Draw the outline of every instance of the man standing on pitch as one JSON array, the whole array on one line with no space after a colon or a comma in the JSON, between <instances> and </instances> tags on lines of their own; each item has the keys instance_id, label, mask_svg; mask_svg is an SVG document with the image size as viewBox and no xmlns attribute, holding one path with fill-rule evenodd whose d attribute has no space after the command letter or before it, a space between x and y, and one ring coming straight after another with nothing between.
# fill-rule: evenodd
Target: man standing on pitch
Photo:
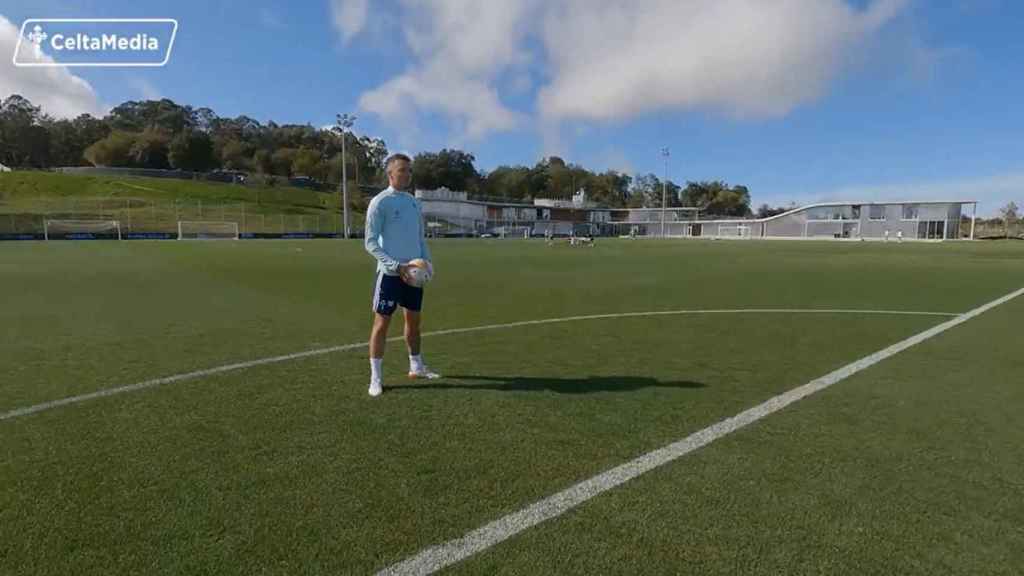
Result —
<instances>
[{"instance_id":1,"label":"man standing on pitch","mask_svg":"<svg viewBox=\"0 0 1024 576\"><path fill-rule=\"evenodd\" d=\"M378 396L383 392L382 364L391 316L399 305L404 308L404 334L410 360L409 377L433 379L441 376L429 370L422 360L420 346L420 330L423 289L412 286L408 279L408 262L421 257L429 263L432 259L425 239L425 232L420 204L409 191L412 175L410 158L402 154L392 154L385 163L389 186L371 200L367 212L365 230L365 248L377 261L377 272L373 298L374 320L370 340L371 376L369 390L370 396Z\"/></svg>"}]
</instances>

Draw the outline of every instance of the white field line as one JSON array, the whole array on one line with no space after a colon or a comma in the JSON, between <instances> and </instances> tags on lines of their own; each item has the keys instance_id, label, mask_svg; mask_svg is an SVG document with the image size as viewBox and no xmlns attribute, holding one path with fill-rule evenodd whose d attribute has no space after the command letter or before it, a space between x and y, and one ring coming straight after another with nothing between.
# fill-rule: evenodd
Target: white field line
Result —
<instances>
[{"instance_id":1,"label":"white field line","mask_svg":"<svg viewBox=\"0 0 1024 576\"><path fill-rule=\"evenodd\" d=\"M58 407L116 395L238 370L367 347L368 343L362 342L318 349L230 364L148 380L129 385L107 388L98 391L41 403L0 413L0 421L40 412ZM758 309L685 310L605 314L534 320L436 331L422 333L422 337L436 336L578 321L591 320L682 315L725 314L838 314L928 316L950 317L958 314L938 312L841 309ZM403 337L392 337L389 341L401 340Z\"/></svg>"},{"instance_id":2,"label":"white field line","mask_svg":"<svg viewBox=\"0 0 1024 576\"><path fill-rule=\"evenodd\" d=\"M129 187L141 190L147 191L160 192L164 191L153 188L139 185L125 182L121 181L114 181L117 183Z\"/></svg>"},{"instance_id":3,"label":"white field line","mask_svg":"<svg viewBox=\"0 0 1024 576\"><path fill-rule=\"evenodd\" d=\"M513 513L507 515L468 533L460 538L428 548L409 558L379 572L377 576L414 575L427 575L494 546L515 535L542 522L559 516L594 497L687 454L849 377L909 348L934 337L1024 293L1023 288L872 354L692 434L674 443L653 451L577 484Z\"/></svg>"}]
</instances>

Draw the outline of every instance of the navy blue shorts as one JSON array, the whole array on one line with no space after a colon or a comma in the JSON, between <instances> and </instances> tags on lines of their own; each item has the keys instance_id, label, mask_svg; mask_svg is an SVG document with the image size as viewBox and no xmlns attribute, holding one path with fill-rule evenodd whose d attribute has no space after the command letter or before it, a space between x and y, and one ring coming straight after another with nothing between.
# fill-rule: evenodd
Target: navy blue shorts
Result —
<instances>
[{"instance_id":1,"label":"navy blue shorts","mask_svg":"<svg viewBox=\"0 0 1024 576\"><path fill-rule=\"evenodd\" d=\"M373 294L373 309L376 313L387 316L392 315L398 306L416 312L421 311L423 298L423 289L411 286L402 281L400 277L377 273Z\"/></svg>"}]
</instances>

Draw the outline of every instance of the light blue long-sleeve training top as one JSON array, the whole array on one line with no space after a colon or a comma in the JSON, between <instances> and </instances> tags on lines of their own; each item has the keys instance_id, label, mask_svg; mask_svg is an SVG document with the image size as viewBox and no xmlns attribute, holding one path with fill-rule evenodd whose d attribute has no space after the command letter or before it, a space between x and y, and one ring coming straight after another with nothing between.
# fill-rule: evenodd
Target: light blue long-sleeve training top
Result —
<instances>
[{"instance_id":1,"label":"light blue long-sleeve training top","mask_svg":"<svg viewBox=\"0 0 1024 576\"><path fill-rule=\"evenodd\" d=\"M398 275L398 264L404 264L419 257L431 262L431 256L425 238L425 229L420 202L412 194L389 187L373 197L368 207L365 228L365 248L377 261L377 271L390 275Z\"/></svg>"}]
</instances>

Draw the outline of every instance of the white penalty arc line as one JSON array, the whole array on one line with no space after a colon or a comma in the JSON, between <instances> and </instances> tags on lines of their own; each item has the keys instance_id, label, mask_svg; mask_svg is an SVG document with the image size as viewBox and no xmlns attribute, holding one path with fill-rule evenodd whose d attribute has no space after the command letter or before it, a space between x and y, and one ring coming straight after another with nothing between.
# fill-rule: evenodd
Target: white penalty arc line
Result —
<instances>
[{"instance_id":1,"label":"white penalty arc line","mask_svg":"<svg viewBox=\"0 0 1024 576\"><path fill-rule=\"evenodd\" d=\"M144 381L134 384L104 389L98 391L41 403L0 413L0 421L16 418L63 406L184 381L265 365L358 349L368 347L367 341L318 349L236 363ZM740 309L682 310L602 314L544 319L425 332L420 337L439 336L500 329L588 320L612 319L682 315L723 314L848 314L956 317L956 313L915 311L836 309L791 309L752 308ZM392 337L388 341L401 341L403 337Z\"/></svg>"},{"instance_id":2,"label":"white penalty arc line","mask_svg":"<svg viewBox=\"0 0 1024 576\"><path fill-rule=\"evenodd\" d=\"M428 548L409 558L378 572L378 576L427 575L490 548L519 533L545 521L561 515L590 499L683 456L849 377L909 348L934 337L1017 297L1024 293L1022 288L872 354L692 434L676 442L656 450L581 482L518 511L487 524L457 539Z\"/></svg>"}]
</instances>

